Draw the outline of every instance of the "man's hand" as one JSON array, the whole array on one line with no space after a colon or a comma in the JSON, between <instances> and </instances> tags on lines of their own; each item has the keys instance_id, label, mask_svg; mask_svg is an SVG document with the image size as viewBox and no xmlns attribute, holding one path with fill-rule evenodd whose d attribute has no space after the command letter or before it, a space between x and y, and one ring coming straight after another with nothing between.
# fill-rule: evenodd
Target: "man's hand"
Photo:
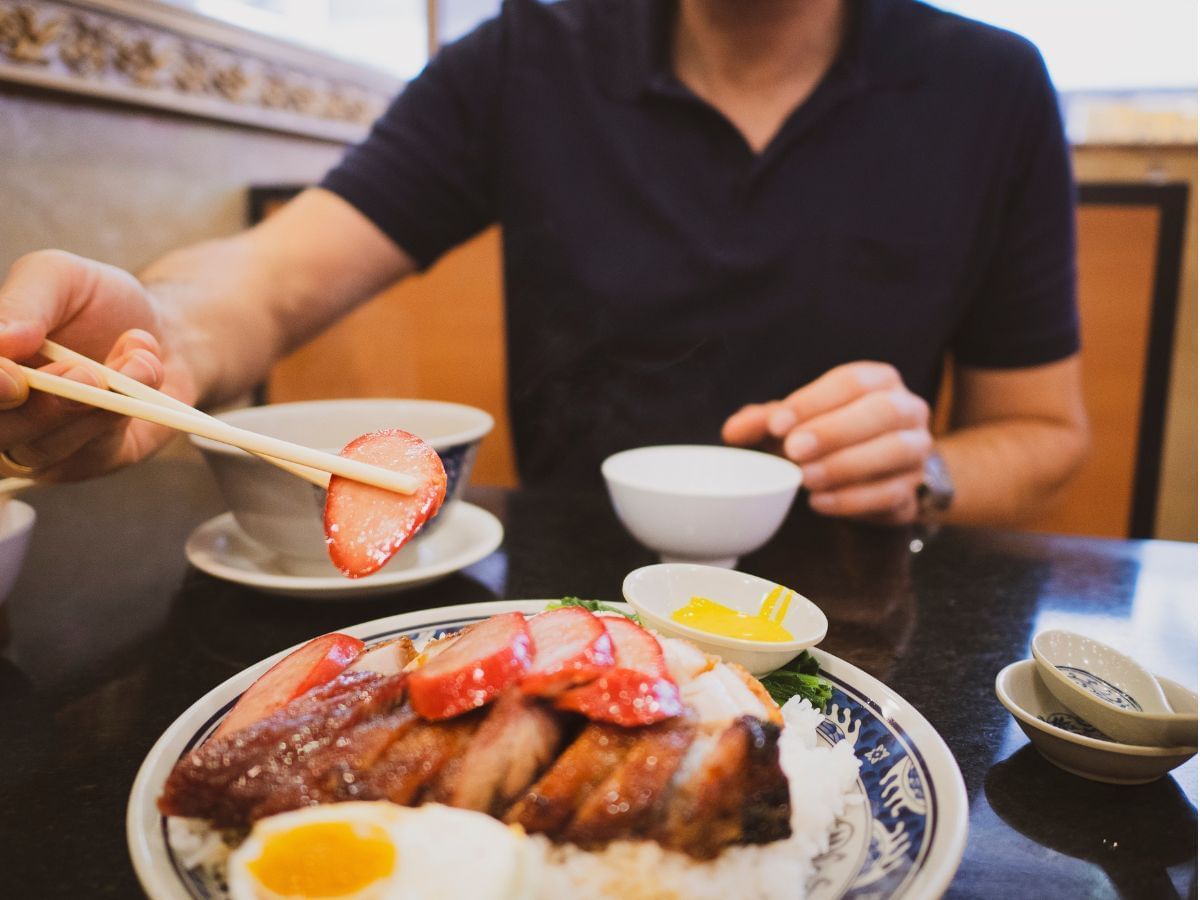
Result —
<instances>
[{"instance_id":1,"label":"man's hand","mask_svg":"<svg viewBox=\"0 0 1200 900\"><path fill-rule=\"evenodd\" d=\"M159 321L152 298L139 281L124 271L60 251L40 251L17 261L0 287L0 411L0 449L12 463L33 469L36 478L53 481L73 480L100 474L140 459L157 449L171 435L168 429L134 421L45 394L31 392L14 361L31 364L46 336L154 388L164 388L191 403L195 395L181 366L170 366L158 339ZM98 378L83 367L51 362L44 370L99 387Z\"/></svg>"},{"instance_id":2,"label":"man's hand","mask_svg":"<svg viewBox=\"0 0 1200 900\"><path fill-rule=\"evenodd\" d=\"M908 390L894 367L884 363L864 361L840 365L782 400L745 406L726 421L721 434L727 443L739 446L768 445L801 466L811 508L822 514L859 518L892 525L915 521L919 513L916 495L933 442L929 430L930 407L924 400Z\"/></svg>"},{"instance_id":3,"label":"man's hand","mask_svg":"<svg viewBox=\"0 0 1200 900\"><path fill-rule=\"evenodd\" d=\"M28 390L18 368L7 361L33 362L46 336L189 404L216 403L241 395L263 379L274 361L386 286L416 269L416 263L358 210L328 190L309 189L252 230L173 251L144 270L141 281L122 270L59 251L40 251L19 259L0 288L0 411L0 445L12 464L34 468L39 479L64 482L100 474L148 456L168 439L170 430L122 418ZM50 365L46 370L93 384L97 381L86 369ZM0 459L0 474L12 474L14 470Z\"/></svg>"}]
</instances>

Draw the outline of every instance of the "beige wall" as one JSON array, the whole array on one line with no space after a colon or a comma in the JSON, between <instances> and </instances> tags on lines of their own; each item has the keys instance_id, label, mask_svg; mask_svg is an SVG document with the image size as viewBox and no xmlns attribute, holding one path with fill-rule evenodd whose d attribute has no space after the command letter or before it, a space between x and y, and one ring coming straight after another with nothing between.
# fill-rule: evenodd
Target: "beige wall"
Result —
<instances>
[{"instance_id":1,"label":"beige wall","mask_svg":"<svg viewBox=\"0 0 1200 900\"><path fill-rule=\"evenodd\" d=\"M341 145L153 111L85 101L0 84L0 272L25 252L44 247L58 247L136 270L171 248L192 241L232 232L244 224L246 187L254 183L314 181L341 156Z\"/></svg>"}]
</instances>

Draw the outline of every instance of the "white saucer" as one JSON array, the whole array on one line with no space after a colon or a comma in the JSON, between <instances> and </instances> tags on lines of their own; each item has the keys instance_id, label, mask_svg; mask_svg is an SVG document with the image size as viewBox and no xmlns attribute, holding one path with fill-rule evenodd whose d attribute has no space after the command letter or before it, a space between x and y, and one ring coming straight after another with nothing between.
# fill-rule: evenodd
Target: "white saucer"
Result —
<instances>
[{"instance_id":1,"label":"white saucer","mask_svg":"<svg viewBox=\"0 0 1200 900\"><path fill-rule=\"evenodd\" d=\"M415 588L455 572L486 557L501 544L504 529L494 515L472 504L458 501L443 513L436 529L411 541L379 572L357 580L343 577L328 560L311 560L280 556L245 536L228 511L204 523L189 536L185 546L186 558L197 568L212 576L275 594L321 600L351 599Z\"/></svg>"}]
</instances>

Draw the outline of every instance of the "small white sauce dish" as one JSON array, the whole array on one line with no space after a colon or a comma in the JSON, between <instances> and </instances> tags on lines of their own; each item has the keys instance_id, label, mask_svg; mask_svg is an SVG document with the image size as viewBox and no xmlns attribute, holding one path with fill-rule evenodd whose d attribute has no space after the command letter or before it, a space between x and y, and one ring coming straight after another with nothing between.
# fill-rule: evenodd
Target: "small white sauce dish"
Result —
<instances>
[{"instance_id":1,"label":"small white sauce dish","mask_svg":"<svg viewBox=\"0 0 1200 900\"><path fill-rule=\"evenodd\" d=\"M1061 630L1052 630L1037 634L1032 643L1033 655L1045 685L1063 706L1113 739L1124 743L1151 746L1194 746L1197 742L1197 697L1190 692L1175 705L1165 695L1159 681L1136 662L1113 648L1080 634Z\"/></svg>"},{"instance_id":2,"label":"small white sauce dish","mask_svg":"<svg viewBox=\"0 0 1200 900\"><path fill-rule=\"evenodd\" d=\"M678 563L653 565L634 570L625 577L622 588L624 597L646 626L666 636L689 640L705 651L742 666L755 676L764 675L784 665L804 650L817 644L826 636L829 621L818 607L799 593L794 593L781 625L794 637L788 642L755 641L715 635L677 622L670 618L673 612L687 605L695 595L704 597L750 615L758 614L764 597L779 585L765 579L731 569L693 564Z\"/></svg>"},{"instance_id":3,"label":"small white sauce dish","mask_svg":"<svg viewBox=\"0 0 1200 900\"><path fill-rule=\"evenodd\" d=\"M1154 747L1126 744L1108 740L1093 727L1065 708L1050 691L1040 676L1037 663L1030 659L1013 663L1001 670L995 681L995 694L1042 756L1061 769L1091 780L1115 784L1141 784L1156 780L1190 759L1197 751L1196 746ZM1173 702L1185 703L1187 696L1196 696L1179 684L1161 677L1159 682Z\"/></svg>"},{"instance_id":4,"label":"small white sauce dish","mask_svg":"<svg viewBox=\"0 0 1200 900\"><path fill-rule=\"evenodd\" d=\"M739 557L763 546L779 529L793 501L802 480L800 467L783 458L762 452L722 446L690 445L666 445L637 448L612 455L600 467L616 514L628 531L643 545L658 553L663 562L692 562L733 568Z\"/></svg>"},{"instance_id":5,"label":"small white sauce dish","mask_svg":"<svg viewBox=\"0 0 1200 900\"><path fill-rule=\"evenodd\" d=\"M36 511L30 505L20 500L0 498L0 601L6 598L11 591L23 566L36 517Z\"/></svg>"}]
</instances>

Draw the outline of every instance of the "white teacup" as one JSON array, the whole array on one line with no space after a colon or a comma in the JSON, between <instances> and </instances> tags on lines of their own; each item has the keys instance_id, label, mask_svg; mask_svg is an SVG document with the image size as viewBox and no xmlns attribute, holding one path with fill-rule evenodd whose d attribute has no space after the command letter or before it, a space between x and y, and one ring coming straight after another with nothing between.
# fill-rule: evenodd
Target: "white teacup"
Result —
<instances>
[{"instance_id":1,"label":"white teacup","mask_svg":"<svg viewBox=\"0 0 1200 900\"><path fill-rule=\"evenodd\" d=\"M387 428L399 428L423 438L440 454L447 473L447 493L444 508L457 500L467 482L481 440L493 428L493 418L485 411L462 404L430 400L348 399L278 404L240 409L220 415L220 420L251 431L334 453L362 434ZM239 527L247 536L284 557L308 560L328 558L323 525L325 491L238 449L194 435L190 440L201 450ZM425 531L434 526L441 513L425 525Z\"/></svg>"},{"instance_id":2,"label":"white teacup","mask_svg":"<svg viewBox=\"0 0 1200 900\"><path fill-rule=\"evenodd\" d=\"M739 557L763 546L781 526L801 483L801 469L787 459L761 452L722 446L689 445L667 445L636 448L606 458L601 469L617 516L638 542L659 553L662 562L690 562L732 568Z\"/></svg>"}]
</instances>

